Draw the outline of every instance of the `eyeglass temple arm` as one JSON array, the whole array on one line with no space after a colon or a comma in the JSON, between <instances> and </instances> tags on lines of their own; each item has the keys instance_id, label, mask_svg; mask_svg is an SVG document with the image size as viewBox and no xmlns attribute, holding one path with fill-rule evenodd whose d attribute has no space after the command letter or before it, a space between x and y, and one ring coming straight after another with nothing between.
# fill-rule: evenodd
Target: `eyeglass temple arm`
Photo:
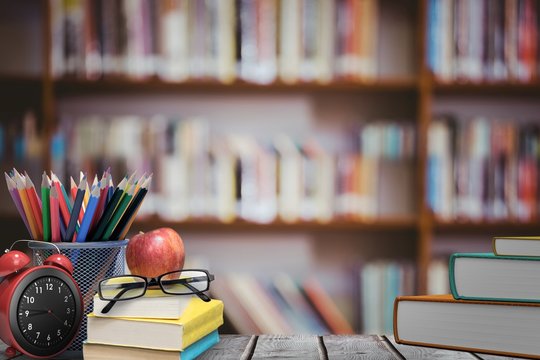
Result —
<instances>
[{"instance_id":1,"label":"eyeglass temple arm","mask_svg":"<svg viewBox=\"0 0 540 360\"><path fill-rule=\"evenodd\" d=\"M212 300L205 294L193 286L186 282L185 285L187 287L196 295L202 300L205 302L208 302Z\"/></svg>"},{"instance_id":2,"label":"eyeglass temple arm","mask_svg":"<svg viewBox=\"0 0 540 360\"><path fill-rule=\"evenodd\" d=\"M116 299L120 298L120 297L128 291L133 289L139 287L139 284L122 284L123 289L117 294L115 296L113 300L109 300L109 302L101 311L101 313L108 313L112 308L117 301Z\"/></svg>"},{"instance_id":3,"label":"eyeglass temple arm","mask_svg":"<svg viewBox=\"0 0 540 360\"><path fill-rule=\"evenodd\" d=\"M201 281L208 279L209 281L213 281L214 279L214 275L210 274L207 278L207 276L203 276L184 278L168 280L161 280L161 283L168 285L171 284L182 284L186 285L190 282Z\"/></svg>"}]
</instances>

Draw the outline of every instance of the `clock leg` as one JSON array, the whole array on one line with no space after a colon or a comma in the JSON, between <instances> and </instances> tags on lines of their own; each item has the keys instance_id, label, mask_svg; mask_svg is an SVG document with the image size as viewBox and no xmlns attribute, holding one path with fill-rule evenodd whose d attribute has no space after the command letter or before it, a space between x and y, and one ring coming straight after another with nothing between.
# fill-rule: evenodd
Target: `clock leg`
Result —
<instances>
[{"instance_id":1,"label":"clock leg","mask_svg":"<svg viewBox=\"0 0 540 360\"><path fill-rule=\"evenodd\" d=\"M5 349L5 353L8 358L15 357L13 356L17 355L17 350L14 348L10 346Z\"/></svg>"}]
</instances>

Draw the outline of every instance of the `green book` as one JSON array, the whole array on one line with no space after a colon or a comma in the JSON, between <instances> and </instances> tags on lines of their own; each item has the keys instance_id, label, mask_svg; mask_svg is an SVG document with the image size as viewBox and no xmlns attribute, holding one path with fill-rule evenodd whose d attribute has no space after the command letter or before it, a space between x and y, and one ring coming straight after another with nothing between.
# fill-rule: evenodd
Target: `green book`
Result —
<instances>
[{"instance_id":1,"label":"green book","mask_svg":"<svg viewBox=\"0 0 540 360\"><path fill-rule=\"evenodd\" d=\"M540 302L540 257L506 256L500 256L490 253L456 253L451 256L449 266L449 278L451 291L454 299L471 300L526 302Z\"/></svg>"}]
</instances>

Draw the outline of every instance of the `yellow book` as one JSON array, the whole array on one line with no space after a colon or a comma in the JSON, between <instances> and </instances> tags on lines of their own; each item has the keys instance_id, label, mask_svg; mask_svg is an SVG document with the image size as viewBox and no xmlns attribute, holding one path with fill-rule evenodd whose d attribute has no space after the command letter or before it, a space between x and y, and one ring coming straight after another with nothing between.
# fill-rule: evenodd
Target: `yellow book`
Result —
<instances>
[{"instance_id":1,"label":"yellow book","mask_svg":"<svg viewBox=\"0 0 540 360\"><path fill-rule=\"evenodd\" d=\"M517 236L515 237L494 237L492 242L492 246L494 254L498 255L509 256L540 256L540 236Z\"/></svg>"},{"instance_id":2,"label":"yellow book","mask_svg":"<svg viewBox=\"0 0 540 360\"><path fill-rule=\"evenodd\" d=\"M182 351L195 342L216 329L223 324L223 303L217 299L206 302L199 299L194 299L178 319L121 318L109 317L97 317L92 313L88 315L87 334L87 342L94 343L165 350Z\"/></svg>"}]
</instances>

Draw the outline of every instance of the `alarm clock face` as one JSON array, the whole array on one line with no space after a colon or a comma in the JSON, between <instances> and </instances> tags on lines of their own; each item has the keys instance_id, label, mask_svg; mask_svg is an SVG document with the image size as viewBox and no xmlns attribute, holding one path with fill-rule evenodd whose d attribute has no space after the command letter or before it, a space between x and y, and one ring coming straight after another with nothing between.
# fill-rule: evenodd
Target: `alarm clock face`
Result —
<instances>
[{"instance_id":1,"label":"alarm clock face","mask_svg":"<svg viewBox=\"0 0 540 360\"><path fill-rule=\"evenodd\" d=\"M11 328L14 336L20 346L31 354L39 356L50 356L66 348L77 333L81 318L82 312L80 294L73 279L60 270L52 268L41 268L33 271L21 281L14 293L10 308Z\"/></svg>"}]
</instances>

